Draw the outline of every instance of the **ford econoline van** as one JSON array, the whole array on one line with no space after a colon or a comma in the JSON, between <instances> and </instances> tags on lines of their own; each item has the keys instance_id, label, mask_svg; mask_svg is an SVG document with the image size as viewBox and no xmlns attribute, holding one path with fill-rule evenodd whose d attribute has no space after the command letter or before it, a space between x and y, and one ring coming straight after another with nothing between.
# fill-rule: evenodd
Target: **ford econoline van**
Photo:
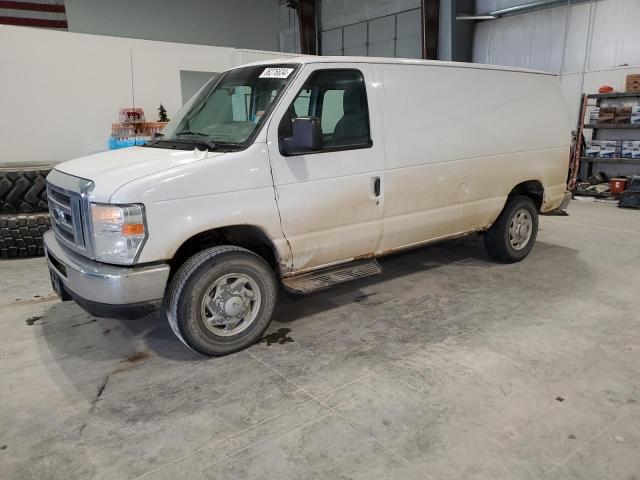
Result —
<instances>
[{"instance_id":1,"label":"ford econoline van","mask_svg":"<svg viewBox=\"0 0 640 480\"><path fill-rule=\"evenodd\" d=\"M194 350L206 355L224 355L246 347L260 338L272 319L280 283L291 292L305 293L381 272L376 257L477 231L483 234L488 253L499 262L516 262L525 258L535 244L539 213L561 208L567 202L566 183L571 135L568 117L557 76L542 72L483 65L410 60L337 57L299 57L276 62L262 62L231 69L212 79L174 117L161 134L147 145L92 155L58 164L46 179L53 230L45 235L46 253L54 289L66 300L72 299L95 316L134 317L160 310L179 339Z\"/></svg>"}]
</instances>

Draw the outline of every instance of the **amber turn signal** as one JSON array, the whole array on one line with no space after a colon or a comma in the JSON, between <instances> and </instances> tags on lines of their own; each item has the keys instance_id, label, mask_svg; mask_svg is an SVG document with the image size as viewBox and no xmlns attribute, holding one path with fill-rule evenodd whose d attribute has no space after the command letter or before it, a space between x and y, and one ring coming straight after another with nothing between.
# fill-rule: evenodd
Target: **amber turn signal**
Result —
<instances>
[{"instance_id":1,"label":"amber turn signal","mask_svg":"<svg viewBox=\"0 0 640 480\"><path fill-rule=\"evenodd\" d=\"M122 234L127 235L139 235L144 234L144 224L140 223L132 223L130 224L126 224L122 225Z\"/></svg>"}]
</instances>

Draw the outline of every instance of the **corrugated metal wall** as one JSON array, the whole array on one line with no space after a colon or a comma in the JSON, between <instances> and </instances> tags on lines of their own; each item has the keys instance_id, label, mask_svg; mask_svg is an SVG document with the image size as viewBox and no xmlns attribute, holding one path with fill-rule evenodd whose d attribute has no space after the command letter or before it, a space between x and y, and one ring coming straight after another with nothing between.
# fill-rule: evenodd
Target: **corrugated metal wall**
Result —
<instances>
[{"instance_id":1,"label":"corrugated metal wall","mask_svg":"<svg viewBox=\"0 0 640 480\"><path fill-rule=\"evenodd\" d=\"M640 29L637 22L640 17L640 0L599 0L592 2L554 8L478 23L474 33L473 62L517 66L545 70L559 74L566 100L576 123L578 113L580 92L594 93L602 85L606 84L623 91L625 78L628 73L640 73ZM479 0L484 11L523 3L521 1Z\"/></svg>"},{"instance_id":2,"label":"corrugated metal wall","mask_svg":"<svg viewBox=\"0 0 640 480\"><path fill-rule=\"evenodd\" d=\"M387 57L421 58L422 54L421 0L320 0L320 31L322 55L378 56Z\"/></svg>"}]
</instances>

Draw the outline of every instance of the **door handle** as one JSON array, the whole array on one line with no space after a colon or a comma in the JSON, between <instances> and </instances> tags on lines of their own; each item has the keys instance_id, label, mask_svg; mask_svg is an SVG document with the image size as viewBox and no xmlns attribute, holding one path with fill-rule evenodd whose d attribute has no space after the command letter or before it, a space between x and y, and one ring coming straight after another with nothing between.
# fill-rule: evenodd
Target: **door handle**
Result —
<instances>
[{"instance_id":1,"label":"door handle","mask_svg":"<svg viewBox=\"0 0 640 480\"><path fill-rule=\"evenodd\" d=\"M372 185L374 197L380 197L381 187L381 181L380 177L377 176L372 178Z\"/></svg>"}]
</instances>

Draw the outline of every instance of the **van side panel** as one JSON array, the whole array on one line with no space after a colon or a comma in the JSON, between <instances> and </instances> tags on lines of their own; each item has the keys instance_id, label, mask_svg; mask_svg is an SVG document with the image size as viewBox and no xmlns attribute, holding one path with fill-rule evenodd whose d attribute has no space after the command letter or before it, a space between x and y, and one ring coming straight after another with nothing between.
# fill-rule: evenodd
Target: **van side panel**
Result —
<instances>
[{"instance_id":1,"label":"van side panel","mask_svg":"<svg viewBox=\"0 0 640 480\"><path fill-rule=\"evenodd\" d=\"M470 230L488 227L500 212L511 189L523 180L539 180L545 188L546 200L543 210L558 207L566 188L571 126L557 77L550 75L448 66L373 64L372 69L380 86L379 95L385 144L386 186L382 251Z\"/></svg>"}]
</instances>

